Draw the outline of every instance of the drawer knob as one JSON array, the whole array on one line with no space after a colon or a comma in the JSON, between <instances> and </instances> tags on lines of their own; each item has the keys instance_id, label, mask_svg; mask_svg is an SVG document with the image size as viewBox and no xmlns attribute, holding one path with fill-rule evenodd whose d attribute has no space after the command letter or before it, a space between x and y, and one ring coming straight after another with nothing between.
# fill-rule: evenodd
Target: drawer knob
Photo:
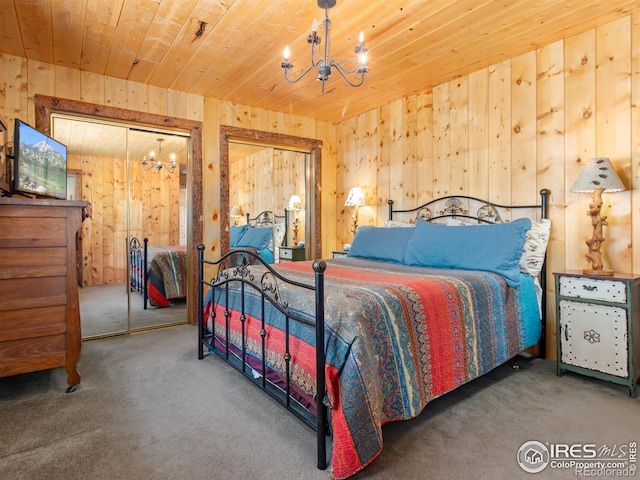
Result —
<instances>
[{"instance_id":1,"label":"drawer knob","mask_svg":"<svg viewBox=\"0 0 640 480\"><path fill-rule=\"evenodd\" d=\"M583 289L589 291L595 291L597 290L597 286L593 285L582 285Z\"/></svg>"}]
</instances>

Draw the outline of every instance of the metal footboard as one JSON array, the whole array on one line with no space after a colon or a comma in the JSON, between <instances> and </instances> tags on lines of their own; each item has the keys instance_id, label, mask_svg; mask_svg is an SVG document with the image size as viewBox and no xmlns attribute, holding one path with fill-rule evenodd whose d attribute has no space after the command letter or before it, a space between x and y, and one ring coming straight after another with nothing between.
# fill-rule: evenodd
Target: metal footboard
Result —
<instances>
[{"instance_id":1,"label":"metal footboard","mask_svg":"<svg viewBox=\"0 0 640 480\"><path fill-rule=\"evenodd\" d=\"M325 371L324 296L324 280L325 262L321 260L313 262L315 277L314 285L308 285L285 278L253 252L246 250L234 250L217 261L204 260L204 245L199 245L198 359L203 359L206 351L217 355L231 365L300 419L316 431L317 439L317 465L319 469L327 469L326 440L328 430L327 409L323 402L326 388ZM296 322L315 328L316 395L315 400L315 415L292 395L290 337L292 328ZM284 317L285 350L284 355L284 387L275 385L267 379L266 340L268 326L265 321L265 312L268 308ZM248 337L245 323L247 315L245 299L248 295L258 296L260 300L260 328L261 346L260 365L252 367L247 361L248 354L247 343ZM280 291L283 285L292 286L314 292L315 302L315 312L306 316L293 308L281 298ZM220 298L220 304L224 303L224 330L226 338L216 337L215 327L216 315L212 310L212 329L208 329L204 319L205 297L205 286L210 291L213 299ZM239 345L232 344L229 337L230 328L229 289L238 289L241 300L239 310L241 331ZM205 269L212 269L216 272L212 281L205 280ZM265 268L252 269L256 264ZM253 373L259 368L259 376Z\"/></svg>"},{"instance_id":2,"label":"metal footboard","mask_svg":"<svg viewBox=\"0 0 640 480\"><path fill-rule=\"evenodd\" d=\"M141 244L137 237L132 237L129 243L130 265L130 290L139 293L143 296L144 306L144 310L147 310L148 306L147 266L148 252L148 238L143 239L144 245Z\"/></svg>"}]
</instances>

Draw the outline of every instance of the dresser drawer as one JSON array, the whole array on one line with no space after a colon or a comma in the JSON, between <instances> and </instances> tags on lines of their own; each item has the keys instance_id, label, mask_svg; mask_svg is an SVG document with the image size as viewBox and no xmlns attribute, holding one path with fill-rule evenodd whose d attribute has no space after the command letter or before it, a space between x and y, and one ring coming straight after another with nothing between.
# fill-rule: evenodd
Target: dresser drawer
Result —
<instances>
[{"instance_id":1,"label":"dresser drawer","mask_svg":"<svg viewBox=\"0 0 640 480\"><path fill-rule=\"evenodd\" d=\"M621 281L596 279L585 277L580 277L562 276L559 280L560 290L559 295L566 297L571 297L592 300L599 300L609 302L627 304L627 298L626 283Z\"/></svg>"}]
</instances>

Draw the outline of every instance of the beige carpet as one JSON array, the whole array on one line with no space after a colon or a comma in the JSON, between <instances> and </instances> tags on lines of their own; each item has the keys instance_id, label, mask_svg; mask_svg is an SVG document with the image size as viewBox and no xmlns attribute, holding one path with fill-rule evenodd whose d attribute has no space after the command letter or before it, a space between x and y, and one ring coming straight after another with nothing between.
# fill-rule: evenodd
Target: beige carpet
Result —
<instances>
[{"instance_id":1,"label":"beige carpet","mask_svg":"<svg viewBox=\"0 0 640 480\"><path fill-rule=\"evenodd\" d=\"M75 393L65 394L66 377L63 369L59 369L0 379L0 478L4 480L147 479L264 479L271 480L328 479L328 472L315 469L315 433L213 355L197 361L197 328L187 325L149 332L84 342L79 368L83 380ZM547 470L537 474L526 474L516 463L517 449L526 441L609 444L618 445L640 440L640 401L629 397L626 388L572 374L556 377L554 362L536 359L523 361L519 372L506 365L432 402L417 419L384 426L385 449L376 462L353 479L506 479L551 480L576 478L571 470Z\"/></svg>"},{"instance_id":2,"label":"beige carpet","mask_svg":"<svg viewBox=\"0 0 640 480\"><path fill-rule=\"evenodd\" d=\"M119 332L126 332L129 327L133 330L187 321L186 303L178 300L174 305L165 308L155 307L149 304L146 310L144 308L142 295L133 291L127 299L127 286L123 284L104 284L106 285L88 286L79 289L79 295L82 331L83 338Z\"/></svg>"}]
</instances>

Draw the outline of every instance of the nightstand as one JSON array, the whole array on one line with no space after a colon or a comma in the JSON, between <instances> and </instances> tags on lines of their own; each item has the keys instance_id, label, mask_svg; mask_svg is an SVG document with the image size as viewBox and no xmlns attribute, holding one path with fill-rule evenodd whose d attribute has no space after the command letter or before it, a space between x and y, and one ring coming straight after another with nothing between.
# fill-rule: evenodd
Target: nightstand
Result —
<instances>
[{"instance_id":1,"label":"nightstand","mask_svg":"<svg viewBox=\"0 0 640 480\"><path fill-rule=\"evenodd\" d=\"M291 246L279 246L279 258L280 262L299 261L306 261L306 256L305 247Z\"/></svg>"},{"instance_id":2,"label":"nightstand","mask_svg":"<svg viewBox=\"0 0 640 480\"><path fill-rule=\"evenodd\" d=\"M640 371L640 277L626 274L614 274L614 276L600 276L583 274L578 271L555 273L558 359L557 364L557 374L561 375L566 371L572 371L629 387L631 397L636 397L636 384Z\"/></svg>"},{"instance_id":3,"label":"nightstand","mask_svg":"<svg viewBox=\"0 0 640 480\"><path fill-rule=\"evenodd\" d=\"M348 252L346 251L332 251L332 258L339 258L346 257L348 256Z\"/></svg>"}]
</instances>

